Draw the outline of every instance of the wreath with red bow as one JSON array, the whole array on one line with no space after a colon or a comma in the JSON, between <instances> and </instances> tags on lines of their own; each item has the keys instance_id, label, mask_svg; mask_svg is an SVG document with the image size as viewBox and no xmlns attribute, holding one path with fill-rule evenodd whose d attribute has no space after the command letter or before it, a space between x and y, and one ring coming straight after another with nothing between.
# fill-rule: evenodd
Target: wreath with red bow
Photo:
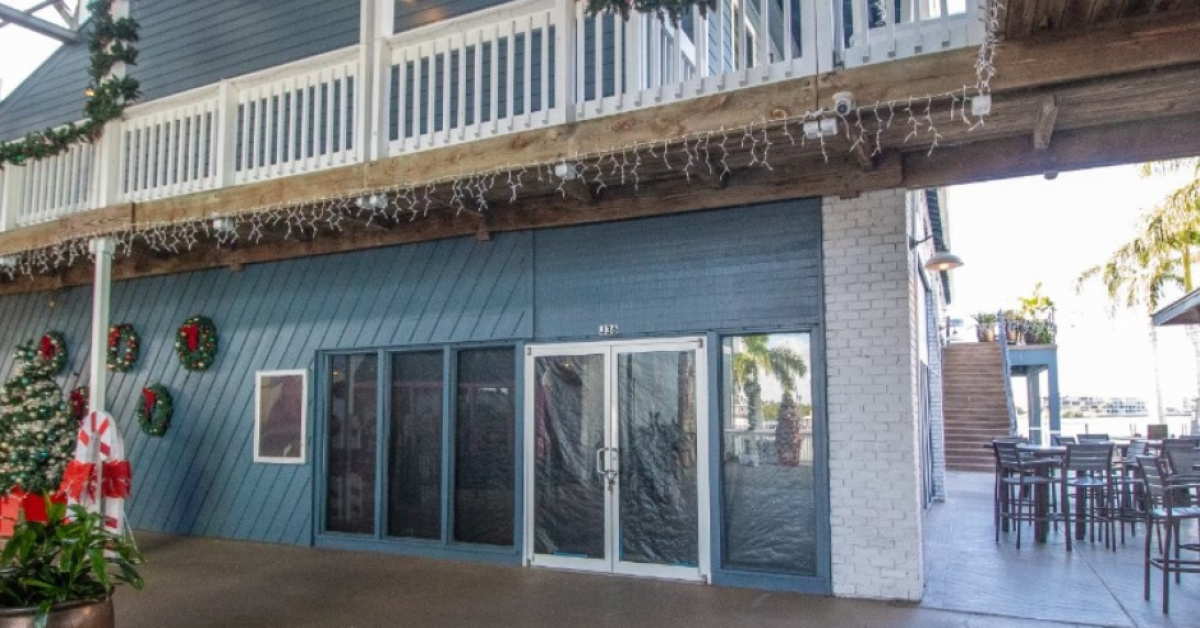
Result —
<instances>
[{"instance_id":1,"label":"wreath with red bow","mask_svg":"<svg viewBox=\"0 0 1200 628\"><path fill-rule=\"evenodd\" d=\"M181 363L185 369L192 371L203 371L208 369L214 361L218 348L218 340L217 329L211 320L202 316L195 316L187 320L178 330L176 341L176 351Z\"/></svg>"},{"instance_id":2,"label":"wreath with red bow","mask_svg":"<svg viewBox=\"0 0 1200 628\"><path fill-rule=\"evenodd\" d=\"M160 384L154 384L142 390L141 399L136 411L136 417L144 433L153 436L163 436L168 429L173 415L173 401L168 389Z\"/></svg>"},{"instance_id":3,"label":"wreath with red bow","mask_svg":"<svg viewBox=\"0 0 1200 628\"><path fill-rule=\"evenodd\" d=\"M89 405L89 388L86 386L80 386L70 391L68 402L68 409L71 417L77 421L82 421L87 414Z\"/></svg>"},{"instance_id":4,"label":"wreath with red bow","mask_svg":"<svg viewBox=\"0 0 1200 628\"><path fill-rule=\"evenodd\" d=\"M67 364L68 352L65 339L62 333L55 331L44 333L39 342L37 356L47 365L51 375L58 375Z\"/></svg>"},{"instance_id":5,"label":"wreath with red bow","mask_svg":"<svg viewBox=\"0 0 1200 628\"><path fill-rule=\"evenodd\" d=\"M107 344L107 367L111 371L124 373L130 371L138 360L140 339L133 326L129 324L118 324L110 327Z\"/></svg>"}]
</instances>

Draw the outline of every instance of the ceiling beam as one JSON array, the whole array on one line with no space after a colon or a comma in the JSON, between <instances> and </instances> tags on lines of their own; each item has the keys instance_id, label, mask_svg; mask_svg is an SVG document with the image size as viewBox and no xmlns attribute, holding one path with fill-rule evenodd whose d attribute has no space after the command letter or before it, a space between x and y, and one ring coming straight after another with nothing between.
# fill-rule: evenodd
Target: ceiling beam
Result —
<instances>
[{"instance_id":1,"label":"ceiling beam","mask_svg":"<svg viewBox=\"0 0 1200 628\"><path fill-rule=\"evenodd\" d=\"M32 31L68 44L78 41L78 32L34 16L27 12L19 10L4 4L0 4L0 18L10 23L20 26ZM38 6L38 10L45 6Z\"/></svg>"}]
</instances>

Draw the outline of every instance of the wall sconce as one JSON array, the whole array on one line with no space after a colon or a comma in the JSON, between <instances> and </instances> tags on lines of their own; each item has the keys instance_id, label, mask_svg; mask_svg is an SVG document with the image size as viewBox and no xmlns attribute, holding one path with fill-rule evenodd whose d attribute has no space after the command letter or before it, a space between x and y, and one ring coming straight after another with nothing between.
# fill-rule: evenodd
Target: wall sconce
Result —
<instances>
[{"instance_id":1,"label":"wall sconce","mask_svg":"<svg viewBox=\"0 0 1200 628\"><path fill-rule=\"evenodd\" d=\"M937 272L943 272L955 269L964 265L964 263L961 258L947 251L937 251L929 259L924 262L923 267L927 270ZM915 250L917 246L933 238L931 235L919 240L909 236L909 250Z\"/></svg>"}]
</instances>

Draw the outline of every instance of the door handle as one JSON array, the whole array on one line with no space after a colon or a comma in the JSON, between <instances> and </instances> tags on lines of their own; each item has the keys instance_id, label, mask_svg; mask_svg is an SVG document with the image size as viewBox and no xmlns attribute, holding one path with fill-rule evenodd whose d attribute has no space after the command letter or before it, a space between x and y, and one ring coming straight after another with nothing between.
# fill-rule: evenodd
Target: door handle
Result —
<instances>
[{"instance_id":1,"label":"door handle","mask_svg":"<svg viewBox=\"0 0 1200 628\"><path fill-rule=\"evenodd\" d=\"M604 455L607 449L603 447L596 450L596 473L603 476L607 474L604 462Z\"/></svg>"}]
</instances>

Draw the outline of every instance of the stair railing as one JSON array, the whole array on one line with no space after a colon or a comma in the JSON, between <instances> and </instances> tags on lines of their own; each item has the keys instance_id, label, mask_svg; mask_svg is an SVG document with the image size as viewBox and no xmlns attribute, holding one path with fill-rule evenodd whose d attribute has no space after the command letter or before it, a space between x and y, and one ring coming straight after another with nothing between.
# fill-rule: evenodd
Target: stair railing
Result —
<instances>
[{"instance_id":1,"label":"stair railing","mask_svg":"<svg viewBox=\"0 0 1200 628\"><path fill-rule=\"evenodd\" d=\"M1007 338L1007 330L1008 324L1002 311L998 311L997 316L997 342L999 343L1006 402L1006 407L1008 415L1010 435L1015 437L1018 433L1018 428L1013 395L1010 366L1010 359Z\"/></svg>"}]
</instances>

